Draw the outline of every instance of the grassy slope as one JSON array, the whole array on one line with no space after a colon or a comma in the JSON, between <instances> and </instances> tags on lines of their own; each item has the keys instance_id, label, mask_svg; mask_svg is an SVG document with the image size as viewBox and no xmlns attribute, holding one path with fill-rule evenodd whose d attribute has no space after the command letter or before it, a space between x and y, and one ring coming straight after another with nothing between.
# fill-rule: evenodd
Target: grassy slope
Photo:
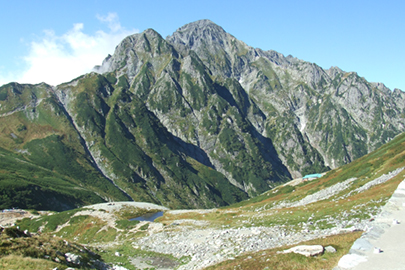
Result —
<instances>
[{"instance_id":1,"label":"grassy slope","mask_svg":"<svg viewBox=\"0 0 405 270\"><path fill-rule=\"evenodd\" d=\"M6 228L0 232L0 269L53 269L57 267L60 269L77 266L68 262L63 254L67 253L80 254L80 258L82 265L81 269L93 269L92 265L95 260L99 260L100 256L92 252L83 246L54 236L45 234L41 235L29 236L24 235L23 232L15 228ZM60 263L55 262L59 260Z\"/></svg>"},{"instance_id":2,"label":"grassy slope","mask_svg":"<svg viewBox=\"0 0 405 270\"><path fill-rule=\"evenodd\" d=\"M345 222L348 228L360 220L367 220L374 216L404 178L404 172L400 173L385 183L374 186L363 192L345 197L349 192L382 175L405 166L405 134L402 134L387 144L370 154L349 164L328 173L321 179L302 183L294 187L290 186L278 187L255 198L226 207L202 213L194 212L173 215L167 213L157 221L165 227L179 219L189 219L210 221L208 227L217 228L223 227L230 228L257 226L283 226L286 230L300 231L303 224L311 218L314 225L308 226L309 230L329 228L335 226L327 222L326 217ZM137 256L145 257L152 256L156 257L166 256L134 249L129 245L132 239L144 236L149 230L148 226L139 227L138 224L127 224L126 218L140 214L132 209L126 209L122 215L117 216L116 227L111 227L100 219L90 216L71 217L76 211L64 212L51 216L45 216L38 220L32 220L26 219L18 225L22 228L36 231L42 224L44 232L54 233L56 227L65 223L70 225L57 232L59 236L75 240L81 243L90 243L97 245L110 242L120 243L120 247L108 248L102 256L107 261L121 262L130 269L134 268L125 256L138 252ZM332 254L328 253L318 257L308 258L293 254L277 254L277 251L288 248L284 247L261 251L242 255L214 266L208 269L269 269L330 269L335 266L340 257L346 253L354 241L360 236L362 232L352 232L309 241L302 244L314 244L331 245L337 249L337 253ZM270 208L282 201L297 201L320 190L354 176L358 177L349 188L330 198L303 206L277 209ZM113 255L117 248L125 255L118 259ZM182 258L178 263L187 263ZM99 233L102 227L104 233Z\"/></svg>"},{"instance_id":3,"label":"grassy slope","mask_svg":"<svg viewBox=\"0 0 405 270\"><path fill-rule=\"evenodd\" d=\"M0 168L0 207L2 209L15 207L25 209L52 210L60 210L74 207L79 204L85 204L101 202L104 201L92 191L85 188L79 188L76 182L66 176L37 165L35 163L27 162L21 155L15 154L4 149L0 148Z\"/></svg>"},{"instance_id":4,"label":"grassy slope","mask_svg":"<svg viewBox=\"0 0 405 270\"><path fill-rule=\"evenodd\" d=\"M70 105L69 111L77 124L80 128L82 137L91 144L90 149L94 156L99 155L99 167L104 167L107 174L136 201L145 201L162 204L174 208L207 208L226 205L245 199L247 195L228 182L221 173L214 171L210 172L208 167L187 156L182 147L160 122L139 97L131 92L124 76L120 77L117 84L111 84L108 80L109 76L90 74L80 80L75 86L67 85L59 86L61 90L70 93L75 96ZM107 87L110 92L106 92Z\"/></svg>"},{"instance_id":5,"label":"grassy slope","mask_svg":"<svg viewBox=\"0 0 405 270\"><path fill-rule=\"evenodd\" d=\"M378 210L392 194L405 176L403 171L385 183L374 186L364 192L352 195L342 199L337 198L384 174L391 172L395 169L405 167L405 134L401 134L389 143L369 154L349 164L329 172L321 179L309 182L304 182L296 187L286 186L276 188L259 196L213 212L201 214L195 213L171 216L166 214L160 221L169 224L176 219L210 220L214 227L224 226L235 227L253 226L270 226L279 225L297 231L302 230L302 224L308 221L310 216L314 225L308 229L323 229L333 227L324 219L328 217L346 221L347 228L360 220L368 220L378 213ZM331 269L336 265L339 258L349 250L353 242L360 236L361 231L348 234L331 236L325 239L317 239L304 244L314 244L333 245L339 252L335 254L325 254L320 257L312 258L306 258L302 256L293 254L277 254L276 251L286 249L286 247L248 254L223 262L207 269ZM296 201L308 195L342 181L352 177L357 177L352 186L333 197L304 206L278 209L269 209L281 201Z\"/></svg>"},{"instance_id":6,"label":"grassy slope","mask_svg":"<svg viewBox=\"0 0 405 270\"><path fill-rule=\"evenodd\" d=\"M81 131L80 136L90 145L90 151L100 160L99 164L112 179L136 201L147 201L164 204L173 208L196 207L207 208L230 204L247 198L247 194L232 185L224 176L183 153L182 148L146 107L143 102L128 91L128 83L123 75L116 83L109 77L113 76L90 75L79 78L76 87L65 84L58 87L63 90L68 87L67 94L75 96L70 103L71 114ZM23 85L12 83L0 88L0 151L4 158L0 162L0 207L7 208L14 207L43 210L64 210L82 205L98 203L107 199L116 200L129 199L94 167L92 158L85 149L78 133L50 87L44 84L38 85Z\"/></svg>"},{"instance_id":7,"label":"grassy slope","mask_svg":"<svg viewBox=\"0 0 405 270\"><path fill-rule=\"evenodd\" d=\"M16 207L43 210L64 210L82 205L103 202L105 198L110 198L123 201L127 198L92 166L91 161L82 146L77 133L49 88L46 84L34 85L22 85L11 83L0 88L2 94L0 116L0 169L0 208L7 208Z\"/></svg>"}]
</instances>

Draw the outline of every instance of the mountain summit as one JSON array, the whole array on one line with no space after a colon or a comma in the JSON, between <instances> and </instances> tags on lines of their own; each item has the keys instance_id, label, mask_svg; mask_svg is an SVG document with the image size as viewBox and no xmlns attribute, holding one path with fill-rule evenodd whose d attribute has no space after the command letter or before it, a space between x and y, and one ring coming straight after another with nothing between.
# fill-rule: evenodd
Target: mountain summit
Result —
<instances>
[{"instance_id":1,"label":"mountain summit","mask_svg":"<svg viewBox=\"0 0 405 270\"><path fill-rule=\"evenodd\" d=\"M15 171L12 160L24 162L26 171L37 171L37 175L23 172L15 175L23 183L16 193L32 194L18 206L26 208L39 208L52 205L59 209L100 201L130 199L153 202L174 208L215 207L230 204L261 193L292 178L311 173L320 173L353 161L387 142L403 131L405 126L405 94L399 90L391 91L382 84L368 82L356 73L343 71L336 67L325 70L315 64L275 52L252 48L224 31L221 27L208 20L202 20L183 26L165 39L152 29L125 38L97 69L98 73L90 73L58 86L9 84L0 87L0 125L3 129L0 139L0 146L9 163L3 165L6 173ZM52 200L26 192L34 189L36 194L53 194ZM40 176L50 172L53 180L42 181ZM18 202L10 199L6 202L10 204ZM58 194L65 196L58 202ZM5 187L3 195L10 191Z\"/></svg>"}]
</instances>

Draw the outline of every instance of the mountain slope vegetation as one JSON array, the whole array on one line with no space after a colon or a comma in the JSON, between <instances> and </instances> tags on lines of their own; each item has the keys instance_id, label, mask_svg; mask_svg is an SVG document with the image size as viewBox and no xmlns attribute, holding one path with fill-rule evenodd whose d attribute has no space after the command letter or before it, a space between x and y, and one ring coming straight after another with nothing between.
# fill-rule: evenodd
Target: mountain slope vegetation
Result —
<instances>
[{"instance_id":1,"label":"mountain slope vegetation","mask_svg":"<svg viewBox=\"0 0 405 270\"><path fill-rule=\"evenodd\" d=\"M238 40L219 26L208 20L201 20L184 26L165 39L152 29L126 37L95 71L54 87L44 84L32 85L12 83L0 87L0 146L4 160L1 204L5 207L17 206L26 208L62 210L95 202L129 200L153 202L172 208L209 208L230 205L260 194L291 179L311 173L322 173L353 161L374 150L405 130L405 94L399 89L392 91L381 84L368 82L353 72L345 72L335 67L325 70L315 64L275 52L255 49ZM15 197L13 184L18 186L18 193L26 199L19 202L10 198ZM20 168L12 164L13 160L26 164Z\"/></svg>"},{"instance_id":2,"label":"mountain slope vegetation","mask_svg":"<svg viewBox=\"0 0 405 270\"><path fill-rule=\"evenodd\" d=\"M340 257L347 253L352 244L373 222L380 214L381 210L398 186L405 179L405 132L373 152L348 164L330 171L320 178L308 181L297 179L277 187L254 198L221 208L190 210L168 210L156 205L139 205L135 203L116 203L100 204L31 219L27 218L17 222L21 229L33 232L41 230L43 235L49 234L73 240L80 244L85 244L96 250L102 248L101 260L113 264L120 264L129 269L162 267L158 262L170 263L169 269L232 269L236 268L249 269L291 269L295 268L316 269L331 269L335 267ZM284 254L278 253L299 243L315 245L332 246L337 253L324 253L315 257L306 257L296 254ZM164 215L153 222L127 220L145 213L163 211ZM121 253L118 258L116 252Z\"/></svg>"}]
</instances>

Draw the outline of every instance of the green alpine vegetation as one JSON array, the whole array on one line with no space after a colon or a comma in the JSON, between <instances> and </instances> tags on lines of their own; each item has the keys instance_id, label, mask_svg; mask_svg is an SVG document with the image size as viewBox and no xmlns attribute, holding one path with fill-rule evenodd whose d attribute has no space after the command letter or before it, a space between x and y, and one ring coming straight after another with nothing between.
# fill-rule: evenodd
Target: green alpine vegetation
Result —
<instances>
[{"instance_id":1,"label":"green alpine vegetation","mask_svg":"<svg viewBox=\"0 0 405 270\"><path fill-rule=\"evenodd\" d=\"M381 210L405 176L405 132L376 150L348 164L330 171L318 179L306 181L296 179L281 186L276 187L253 198L220 208L191 210L169 210L157 205L132 202L122 202L98 204L61 212L43 212L35 217L27 217L16 222L19 229L11 226L0 234L0 247L5 252L0 254L0 263L12 267L35 259L41 261L46 265L52 264L58 267L64 267L66 258L60 255L69 251L83 256L81 268L90 269L95 260L112 265L120 265L129 270L153 268L179 269L196 267L206 269L295 269L333 269L343 255L347 254L353 243L378 216ZM320 255L307 257L299 254L286 254L281 252L298 244L330 246L335 252L324 252ZM130 219L160 211L164 213L153 222L130 220ZM55 257L60 258L60 262L55 264ZM25 235L24 230L30 232L31 236ZM21 258L14 262L11 258ZM63 244L67 240L69 245Z\"/></svg>"},{"instance_id":2,"label":"green alpine vegetation","mask_svg":"<svg viewBox=\"0 0 405 270\"><path fill-rule=\"evenodd\" d=\"M382 84L369 82L354 72L345 72L336 67L325 70L315 64L275 52L252 48L224 31L221 27L208 20L202 20L183 26L165 39L152 29L126 37L95 71L53 87L44 83L35 85L10 83L0 87L0 164L0 204L4 208L14 207L55 210L64 210L100 202L130 200L154 203L175 209L224 207L256 196L288 181L309 174L326 172L356 160L385 144L405 130L405 94L400 90L391 91Z\"/></svg>"}]
</instances>

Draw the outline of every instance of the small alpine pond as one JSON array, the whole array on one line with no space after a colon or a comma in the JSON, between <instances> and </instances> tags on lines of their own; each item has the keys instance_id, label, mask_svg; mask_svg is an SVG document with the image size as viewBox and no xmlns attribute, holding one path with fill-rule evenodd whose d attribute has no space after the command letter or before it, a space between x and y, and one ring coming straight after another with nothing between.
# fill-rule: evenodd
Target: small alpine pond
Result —
<instances>
[{"instance_id":1,"label":"small alpine pond","mask_svg":"<svg viewBox=\"0 0 405 270\"><path fill-rule=\"evenodd\" d=\"M140 221L147 221L152 222L159 217L163 216L164 212L160 211L161 212L152 213L148 213L139 217L133 218L129 220L131 221L135 220Z\"/></svg>"}]
</instances>

